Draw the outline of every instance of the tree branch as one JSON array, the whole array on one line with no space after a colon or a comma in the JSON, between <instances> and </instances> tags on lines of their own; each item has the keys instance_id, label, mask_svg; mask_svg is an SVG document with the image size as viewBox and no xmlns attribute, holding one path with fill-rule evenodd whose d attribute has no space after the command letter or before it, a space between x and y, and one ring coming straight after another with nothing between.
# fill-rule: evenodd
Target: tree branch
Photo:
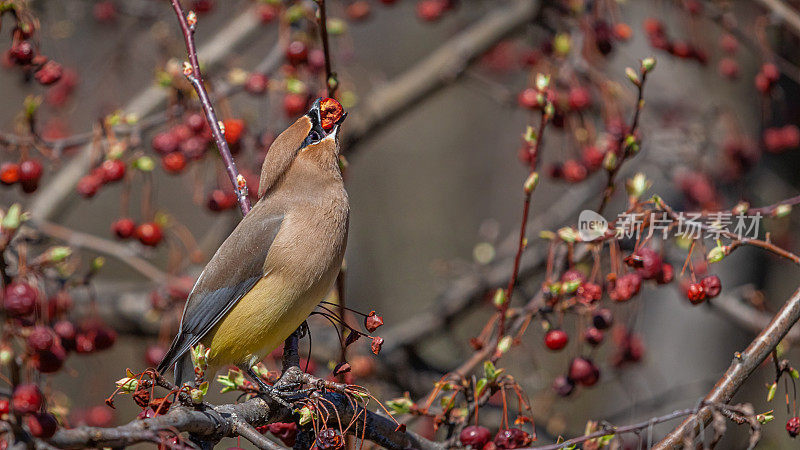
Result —
<instances>
[{"instance_id":1,"label":"tree branch","mask_svg":"<svg viewBox=\"0 0 800 450\"><path fill-rule=\"evenodd\" d=\"M741 386L766 359L772 351L800 318L800 289L798 289L776 314L771 321L751 343L743 353L736 353L732 363L711 391L704 398L705 403L728 403ZM653 448L663 450L682 446L685 436L693 436L699 428L701 421L705 426L712 420L712 412L710 408L704 407L696 414L686 419L666 437Z\"/></svg>"}]
</instances>

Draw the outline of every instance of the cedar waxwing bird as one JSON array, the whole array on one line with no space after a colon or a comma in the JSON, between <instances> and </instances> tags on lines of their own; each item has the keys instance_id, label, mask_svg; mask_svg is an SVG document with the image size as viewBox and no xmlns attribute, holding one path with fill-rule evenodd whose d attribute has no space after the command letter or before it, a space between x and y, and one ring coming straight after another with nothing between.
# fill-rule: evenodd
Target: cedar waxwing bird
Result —
<instances>
[{"instance_id":1,"label":"cedar waxwing bird","mask_svg":"<svg viewBox=\"0 0 800 450\"><path fill-rule=\"evenodd\" d=\"M259 200L222 244L199 276L186 302L178 333L157 369L162 373L175 364L175 381L178 386L195 378L189 350L200 342L209 349L208 373L213 374L223 367L232 364L239 366L266 391L271 391L252 370L252 366L277 347L302 324L330 289L340 269L346 244L349 215L349 204L339 167L339 127L346 115L339 118L327 132L323 129L319 98L310 110L276 138L268 151L262 167L258 193Z\"/></svg>"}]
</instances>

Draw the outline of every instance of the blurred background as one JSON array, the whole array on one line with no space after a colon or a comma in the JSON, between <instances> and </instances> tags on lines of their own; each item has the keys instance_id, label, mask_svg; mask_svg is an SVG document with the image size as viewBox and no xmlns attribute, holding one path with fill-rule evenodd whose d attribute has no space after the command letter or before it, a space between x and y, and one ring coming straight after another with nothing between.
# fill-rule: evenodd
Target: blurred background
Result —
<instances>
[{"instance_id":1,"label":"blurred background","mask_svg":"<svg viewBox=\"0 0 800 450\"><path fill-rule=\"evenodd\" d=\"M797 31L765 4L793 2L591 1L328 1L333 69L339 76L339 98L352 117L343 126L346 181L352 209L346 263L346 302L353 309L379 312L387 325L378 330L389 350L372 357L364 341L350 347L367 384L382 401L409 393L420 400L439 377L471 356L470 338L477 336L492 314L491 290L507 283L522 211L522 186L529 169L517 156L526 127L538 123L539 112L527 109L518 97L538 72L551 73L561 96L580 86L589 92L589 106L577 114L563 112L562 125L546 128L539 163L542 178L533 198L525 261L540 260L548 245L537 234L576 223L580 210L597 208L607 176L602 168L571 179L564 163L580 159L590 134L599 143L615 118L630 123L637 92L624 73L652 54L658 63L646 83L640 130L641 152L623 166L606 217L612 219L627 206L621 183L641 171L653 182L648 194L658 194L676 209L731 208L741 199L761 207L797 195L798 153L791 145L770 147L765 131L797 124ZM213 212L208 203L214 189L229 190L215 148L176 175L164 170L153 137L174 129L198 111L178 69L186 51L169 1L104 1L64 0L57 2L29 1L24 6L37 19L36 48L64 68L60 80L46 87L10 60L0 72L0 157L4 163L33 155L45 163L40 188L30 195L13 188L0 188L0 205L19 203L46 226L31 225L36 245L63 241L78 248L75 266L85 268L95 256L105 256L105 264L88 287L71 289L75 318L99 317L119 334L109 350L68 357L63 370L45 380L69 411L69 423L120 424L132 420L140 408L121 397L114 411L101 405L127 367L140 372L174 334L181 309L173 303L242 216L237 206ZM667 286L645 285L635 301L613 307L617 318L641 338L645 349L640 362L612 365L613 339L591 352L580 342L581 318L566 318L562 326L574 339L562 353L549 352L542 343L543 330L536 319L501 364L528 392L540 444L582 434L587 420L605 420L619 426L695 406L757 331L732 318L720 304L763 298L761 315L773 312L796 290L796 266L764 252L743 248L708 269L721 277L724 292L715 305L691 306L678 284L686 250L668 243L665 259L675 265L676 281ZM206 1L185 2L200 14L196 37L206 78L220 118L245 124L236 158L242 171L257 174L269 141L299 115L289 96L313 98L324 87L312 2ZM774 409L776 420L764 426L760 448L797 448L783 428L787 415L782 388L771 404L764 399L775 372L767 365L756 372L733 401L751 403L759 414ZM130 169L124 182L105 184L88 200L75 187L109 151L109 131L116 129L130 168L142 157L153 157L157 166L150 173ZM407 95L396 82L444 55L455 56L450 70L385 118L375 100ZM566 372L570 356L590 353L602 372L600 383L561 399L550 389L553 378ZM164 222L164 241L155 247L115 239L110 226L121 217ZM458 40L514 8L531 13L466 55ZM312 318L312 356L321 375L339 355L331 325ZM796 250L796 213L784 218L763 220L761 233L789 250ZM30 122L44 142L88 134L86 142L44 152L13 140L30 136ZM523 305L545 279L541 263L527 269L513 301ZM766 96L754 81L765 63L779 62L782 75ZM721 448L746 448L747 428L730 423ZM284 47L297 40L309 46L308 63L291 66ZM661 49L646 24L656 17L673 41ZM438 314L449 318L412 342L402 340ZM490 403L480 417L493 431L498 427L500 408ZM465 291L470 304L451 319L447 307ZM265 93L246 83L257 69L269 77ZM9 48L13 19L3 16L0 45ZM31 122L22 111L33 95L42 100ZM132 257L159 270L150 277L130 265ZM656 439L675 427L672 421L651 430ZM415 420L413 428L431 435L431 421ZM800 356L788 341L781 349L790 361ZM103 123L116 114L122 122L103 131ZM725 46L728 36L736 36L738 51ZM624 446L635 449L639 440L631 434ZM235 401L233 393L212 400Z\"/></svg>"}]
</instances>

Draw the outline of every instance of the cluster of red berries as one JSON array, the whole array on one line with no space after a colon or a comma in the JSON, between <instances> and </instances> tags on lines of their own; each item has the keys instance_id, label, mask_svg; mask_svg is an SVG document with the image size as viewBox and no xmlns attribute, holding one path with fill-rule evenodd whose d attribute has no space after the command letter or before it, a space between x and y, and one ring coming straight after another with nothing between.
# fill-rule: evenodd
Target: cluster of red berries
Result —
<instances>
[{"instance_id":1,"label":"cluster of red berries","mask_svg":"<svg viewBox=\"0 0 800 450\"><path fill-rule=\"evenodd\" d=\"M673 40L667 35L664 23L660 20L652 17L644 20L643 27L652 47L666 52L676 57L683 59L694 59L702 64L706 64L708 60L708 55L704 50L684 40Z\"/></svg>"},{"instance_id":2,"label":"cluster of red berries","mask_svg":"<svg viewBox=\"0 0 800 450\"><path fill-rule=\"evenodd\" d=\"M477 425L471 425L464 428L461 432L459 436L460 443L464 446L472 449L481 450L508 449L522 448L527 446L533 441L529 433L517 428L507 428L499 430L492 440L492 433L488 428Z\"/></svg>"},{"instance_id":3,"label":"cluster of red berries","mask_svg":"<svg viewBox=\"0 0 800 450\"><path fill-rule=\"evenodd\" d=\"M37 385L33 384L24 384L16 386L10 400L6 398L0 398L0 420L8 420L11 413L21 416L27 428L31 435L38 438L47 439L53 436L57 430L58 423L54 415L44 411L45 403L43 394Z\"/></svg>"},{"instance_id":4,"label":"cluster of red berries","mask_svg":"<svg viewBox=\"0 0 800 450\"><path fill-rule=\"evenodd\" d=\"M94 197L102 186L106 184L117 182L123 179L127 171L125 163L119 159L110 158L103 161L100 165L96 167L88 174L83 176L78 182L76 186L77 193L85 198L90 198Z\"/></svg>"},{"instance_id":5,"label":"cluster of red berries","mask_svg":"<svg viewBox=\"0 0 800 450\"><path fill-rule=\"evenodd\" d=\"M800 128L795 125L786 125L782 127L774 127L766 128L763 133L763 141L765 149L771 153L781 153L787 150L799 147L800 145Z\"/></svg>"},{"instance_id":6,"label":"cluster of red berries","mask_svg":"<svg viewBox=\"0 0 800 450\"><path fill-rule=\"evenodd\" d=\"M35 159L28 159L19 163L7 162L0 165L0 183L6 186L10 186L19 183L23 192L28 193L32 193L38 188L41 177L43 173L43 167L40 161Z\"/></svg>"},{"instance_id":7,"label":"cluster of red berries","mask_svg":"<svg viewBox=\"0 0 800 450\"><path fill-rule=\"evenodd\" d=\"M718 296L721 291L721 281L717 275L710 275L703 278L698 282L691 282L686 287L686 296L693 305L697 305L702 303L706 300Z\"/></svg>"},{"instance_id":8,"label":"cluster of red berries","mask_svg":"<svg viewBox=\"0 0 800 450\"><path fill-rule=\"evenodd\" d=\"M138 225L132 218L121 218L114 221L111 226L112 233L119 239L126 240L124 239L136 238L144 245L152 247L156 246L162 241L163 237L162 227L157 222L145 222Z\"/></svg>"},{"instance_id":9,"label":"cluster of red berries","mask_svg":"<svg viewBox=\"0 0 800 450\"><path fill-rule=\"evenodd\" d=\"M755 77L755 85L758 91L764 95L769 95L773 88L780 78L780 72L777 66L772 63L764 63Z\"/></svg>"},{"instance_id":10,"label":"cluster of red berries","mask_svg":"<svg viewBox=\"0 0 800 450\"><path fill-rule=\"evenodd\" d=\"M8 66L14 65L22 67L28 73L33 73L33 77L42 85L46 86L56 83L62 77L63 69L61 65L45 56L38 53L31 39L35 27L29 23L18 23L17 27L13 30L12 34L13 38L11 47L4 55L4 63Z\"/></svg>"}]
</instances>

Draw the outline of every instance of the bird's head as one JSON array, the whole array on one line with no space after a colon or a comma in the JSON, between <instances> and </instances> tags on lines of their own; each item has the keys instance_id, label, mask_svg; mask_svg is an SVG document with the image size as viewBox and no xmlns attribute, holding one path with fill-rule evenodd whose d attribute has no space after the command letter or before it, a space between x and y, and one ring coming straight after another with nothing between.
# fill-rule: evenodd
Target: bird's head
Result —
<instances>
[{"instance_id":1,"label":"bird's head","mask_svg":"<svg viewBox=\"0 0 800 450\"><path fill-rule=\"evenodd\" d=\"M263 164L260 178L258 195L260 199L272 187L289 168L294 160L300 158L312 161L320 165L323 169L328 170L332 167L336 167L339 150L339 137L340 126L346 117L347 113L341 113L341 107L337 102L333 101L339 109L338 115L327 110L329 100L323 104L323 99L318 98L306 114L300 117L274 140L268 151Z\"/></svg>"}]
</instances>

